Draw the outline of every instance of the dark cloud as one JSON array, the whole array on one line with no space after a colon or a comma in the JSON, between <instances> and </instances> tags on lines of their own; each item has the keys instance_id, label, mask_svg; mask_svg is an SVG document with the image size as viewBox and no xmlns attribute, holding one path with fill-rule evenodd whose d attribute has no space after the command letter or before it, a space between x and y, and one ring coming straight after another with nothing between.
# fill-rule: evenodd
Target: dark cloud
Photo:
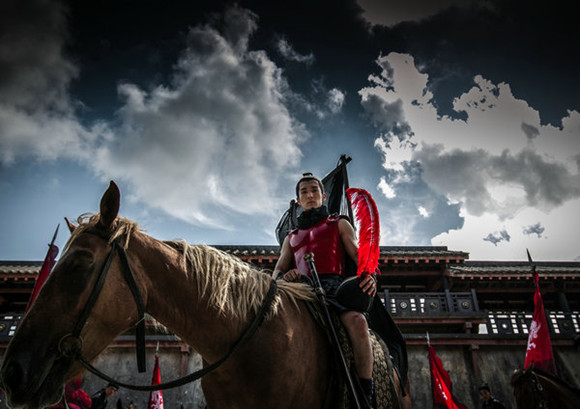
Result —
<instances>
[{"instance_id":1,"label":"dark cloud","mask_svg":"<svg viewBox=\"0 0 580 409\"><path fill-rule=\"evenodd\" d=\"M514 155L506 150L499 155L493 155L482 149L470 151L455 150L443 153L442 146L432 145L425 145L422 149L416 151L413 158L421 163L421 167L424 169L423 178L437 191L456 198L462 198L468 211L475 215L481 215L488 210L493 213L502 211L490 193L490 188L498 184L506 186L520 186L525 192L526 205L549 209L559 206L566 201L580 197L580 175L571 173L563 164L550 162L536 152L526 149ZM509 211L513 212L525 204L516 202Z\"/></svg>"},{"instance_id":2,"label":"dark cloud","mask_svg":"<svg viewBox=\"0 0 580 409\"><path fill-rule=\"evenodd\" d=\"M66 38L65 19L66 8L59 3L34 0L25 2L9 1L0 2L0 92L3 104L9 104L18 110L23 109L30 113L39 111L54 110L60 112L69 110L67 90L71 80L77 75L77 68L64 56L64 46Z\"/></svg>"},{"instance_id":3,"label":"dark cloud","mask_svg":"<svg viewBox=\"0 0 580 409\"><path fill-rule=\"evenodd\" d=\"M402 101L398 100L393 102L386 101L375 95L370 95L361 102L361 104L367 114L380 130L388 134L399 136L400 139L405 139L409 136L412 136L411 127L405 119L405 115Z\"/></svg>"},{"instance_id":4,"label":"dark cloud","mask_svg":"<svg viewBox=\"0 0 580 409\"><path fill-rule=\"evenodd\" d=\"M541 224L542 223L536 223L536 224L528 226L523 229L523 234L528 235L536 234L538 238L541 237L545 229Z\"/></svg>"},{"instance_id":5,"label":"dark cloud","mask_svg":"<svg viewBox=\"0 0 580 409\"><path fill-rule=\"evenodd\" d=\"M493 243L496 247L499 242L505 241L509 242L511 238L510 234L505 230L503 230L498 232L487 234L489 235L482 239L485 241L488 241L492 243Z\"/></svg>"},{"instance_id":6,"label":"dark cloud","mask_svg":"<svg viewBox=\"0 0 580 409\"><path fill-rule=\"evenodd\" d=\"M529 141L537 138L538 137L540 133L537 127L528 124L524 122L522 122L521 127L522 130L525 134Z\"/></svg>"}]
</instances>

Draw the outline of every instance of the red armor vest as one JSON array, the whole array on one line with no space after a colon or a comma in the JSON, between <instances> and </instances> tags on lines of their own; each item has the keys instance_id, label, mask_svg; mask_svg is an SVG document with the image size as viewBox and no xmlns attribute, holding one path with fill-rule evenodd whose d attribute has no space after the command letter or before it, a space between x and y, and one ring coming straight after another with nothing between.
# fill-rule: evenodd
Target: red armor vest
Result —
<instances>
[{"instance_id":1,"label":"red armor vest","mask_svg":"<svg viewBox=\"0 0 580 409\"><path fill-rule=\"evenodd\" d=\"M289 242L294 255L295 264L298 271L303 275L311 275L308 265L304 260L304 255L308 253L314 253L314 264L319 275L328 274L336 274L344 276L344 250L338 229L340 215L332 215L327 218L320 221L313 226L307 229L298 229L294 230L289 233Z\"/></svg>"}]
</instances>

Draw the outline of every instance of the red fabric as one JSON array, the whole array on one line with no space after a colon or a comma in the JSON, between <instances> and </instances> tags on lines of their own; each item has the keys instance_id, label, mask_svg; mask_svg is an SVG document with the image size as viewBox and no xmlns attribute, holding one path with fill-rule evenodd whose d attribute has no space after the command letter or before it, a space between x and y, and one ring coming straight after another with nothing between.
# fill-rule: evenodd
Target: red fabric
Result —
<instances>
[{"instance_id":1,"label":"red fabric","mask_svg":"<svg viewBox=\"0 0 580 409\"><path fill-rule=\"evenodd\" d=\"M150 394L148 409L164 409L163 401L162 390L158 390L156 391L152 391ZM155 363L152 380L152 385L157 385L161 383L161 380L159 364L159 358L157 354L155 357Z\"/></svg>"},{"instance_id":2,"label":"red fabric","mask_svg":"<svg viewBox=\"0 0 580 409\"><path fill-rule=\"evenodd\" d=\"M380 236L380 226L378 210L374 201L369 193L365 189L350 188L345 191L355 213L355 217L359 224L358 257L358 262L357 275L359 276L363 273L381 273L377 268L380 252L379 246Z\"/></svg>"},{"instance_id":3,"label":"red fabric","mask_svg":"<svg viewBox=\"0 0 580 409\"><path fill-rule=\"evenodd\" d=\"M88 393L81 389L82 381L82 376L79 376L66 384L64 390L66 402L71 409L91 409L92 404L92 400ZM62 400L57 404L52 406L49 408L56 409L65 409L66 407Z\"/></svg>"},{"instance_id":4,"label":"red fabric","mask_svg":"<svg viewBox=\"0 0 580 409\"><path fill-rule=\"evenodd\" d=\"M542 297L540 292L538 275L534 270L533 277L535 286L534 303L535 307L534 314L530 329L524 367L527 368L533 363L534 367L541 369L556 376L556 368L551 343L548 325L544 310Z\"/></svg>"},{"instance_id":5,"label":"red fabric","mask_svg":"<svg viewBox=\"0 0 580 409\"><path fill-rule=\"evenodd\" d=\"M444 408L447 409L467 409L467 407L458 401L452 394L452 383L448 374L445 370L441 360L436 355L433 347L429 345L429 360L431 376L431 380L433 400L433 408L440 409Z\"/></svg>"},{"instance_id":6,"label":"red fabric","mask_svg":"<svg viewBox=\"0 0 580 409\"><path fill-rule=\"evenodd\" d=\"M314 264L319 275L330 274L336 274L344 276L344 250L338 230L338 223L340 216L332 215L327 218L320 221L313 226L307 229L299 229L292 231L289 235L289 240L294 256L295 264L300 274L310 276L310 269L303 257L308 253L314 253Z\"/></svg>"},{"instance_id":7,"label":"red fabric","mask_svg":"<svg viewBox=\"0 0 580 409\"><path fill-rule=\"evenodd\" d=\"M68 403L73 403L77 405L81 409L91 409L92 403L92 401L88 393L81 389L79 389L74 392L73 393L71 399Z\"/></svg>"},{"instance_id":8,"label":"red fabric","mask_svg":"<svg viewBox=\"0 0 580 409\"><path fill-rule=\"evenodd\" d=\"M27 312L32 305L44 283L48 277L50 272L55 264L55 261L59 251L58 247L54 245L49 245L49 249L46 255L37 280L34 286L33 291L28 302L25 312Z\"/></svg>"}]
</instances>

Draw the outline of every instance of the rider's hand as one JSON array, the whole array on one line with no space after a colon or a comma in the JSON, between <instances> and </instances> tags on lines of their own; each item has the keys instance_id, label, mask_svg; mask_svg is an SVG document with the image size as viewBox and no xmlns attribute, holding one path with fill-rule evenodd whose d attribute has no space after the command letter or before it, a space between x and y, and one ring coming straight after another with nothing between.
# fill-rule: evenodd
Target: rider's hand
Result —
<instances>
[{"instance_id":1,"label":"rider's hand","mask_svg":"<svg viewBox=\"0 0 580 409\"><path fill-rule=\"evenodd\" d=\"M301 274L295 269L291 269L284 274L283 278L284 280L289 282L300 281L301 279Z\"/></svg>"},{"instance_id":2,"label":"rider's hand","mask_svg":"<svg viewBox=\"0 0 580 409\"><path fill-rule=\"evenodd\" d=\"M362 290L364 292L373 297L375 296L377 288L375 279L374 278L371 274L367 273L363 273L359 286Z\"/></svg>"}]
</instances>

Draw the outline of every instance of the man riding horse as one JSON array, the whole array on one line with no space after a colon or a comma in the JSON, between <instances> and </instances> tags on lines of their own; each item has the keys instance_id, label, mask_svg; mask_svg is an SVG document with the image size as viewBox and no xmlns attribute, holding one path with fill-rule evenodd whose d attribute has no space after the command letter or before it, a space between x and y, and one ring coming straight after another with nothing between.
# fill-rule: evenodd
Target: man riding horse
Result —
<instances>
[{"instance_id":1,"label":"man riding horse","mask_svg":"<svg viewBox=\"0 0 580 409\"><path fill-rule=\"evenodd\" d=\"M298 218L298 228L290 232L282 244L280 256L273 273L274 278L281 276L287 281L300 281L312 274L304 258L305 253L313 253L318 262L316 268L328 302L340 318L350 338L353 350L355 368L360 384L368 402L372 402L374 390L373 379L373 356L367 320L364 314L346 306L336 298L336 291L347 276L346 265L346 256L357 262L357 244L353 227L345 216L329 215L327 208L322 203L327 199L322 182L310 173L305 173L296 186L297 203L302 207L303 212ZM348 298L361 298L376 297L377 285L373 272L362 273L358 287L350 287ZM404 354L404 363L406 368L406 350ZM390 327L396 327L391 322Z\"/></svg>"}]
</instances>

